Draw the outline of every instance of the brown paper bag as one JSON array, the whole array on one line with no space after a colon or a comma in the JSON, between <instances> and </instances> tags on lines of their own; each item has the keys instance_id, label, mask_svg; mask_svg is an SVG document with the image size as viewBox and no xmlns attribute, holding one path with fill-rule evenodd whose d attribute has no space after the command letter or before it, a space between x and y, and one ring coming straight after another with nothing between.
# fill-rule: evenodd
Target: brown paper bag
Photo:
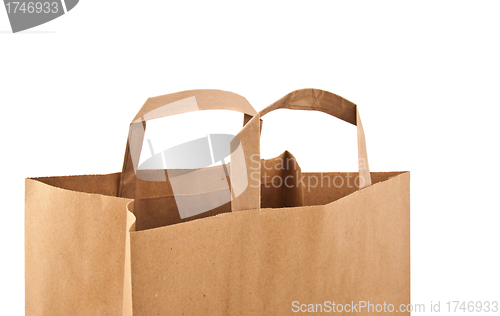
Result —
<instances>
[{"instance_id":1,"label":"brown paper bag","mask_svg":"<svg viewBox=\"0 0 500 316\"><path fill-rule=\"evenodd\" d=\"M257 114L244 109L246 124L234 140L229 169L232 201L197 217L181 219L171 216L176 213L175 198L169 181L143 181L131 157L139 151L134 147L143 137L143 130L133 121L122 174L34 179L28 179L26 185L26 285L27 315L54 315L58 314L131 315L157 315L293 315L297 306L321 305L328 301L343 304L360 301L398 306L409 302L409 172L369 173L363 131L356 106L345 99L324 91L309 89L293 92ZM323 111L358 126L360 173L303 173L292 155L287 152L274 159L261 162L259 152L261 116L276 108L284 108ZM193 92L184 92L180 98L165 96L155 107L192 97ZM329 179L330 186L303 187L310 178ZM157 170L146 174L147 180L168 179L167 171ZM348 186L348 180L358 177L358 185ZM279 180L289 179L293 185L280 184ZM203 196L199 188L193 190L192 195ZM67 228L55 234L54 229L62 225ZM207 168L201 178L216 171ZM136 199L117 198L112 196L125 196ZM138 216L134 225L132 213ZM151 98L142 109L151 105ZM128 222L125 204L129 211ZM245 155L238 154L238 147Z\"/></svg>"}]
</instances>

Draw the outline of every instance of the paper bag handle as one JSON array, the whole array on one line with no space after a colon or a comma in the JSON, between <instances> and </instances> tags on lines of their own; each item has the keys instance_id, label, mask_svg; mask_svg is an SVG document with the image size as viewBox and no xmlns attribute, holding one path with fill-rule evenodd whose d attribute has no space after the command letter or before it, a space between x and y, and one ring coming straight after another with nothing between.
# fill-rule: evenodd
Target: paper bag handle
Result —
<instances>
[{"instance_id":1,"label":"paper bag handle","mask_svg":"<svg viewBox=\"0 0 500 316\"><path fill-rule=\"evenodd\" d=\"M246 160L245 165L247 169L246 174L236 168L231 168L231 181L236 184L240 182L249 181L250 183L245 192L233 201L233 210L240 210L260 208L260 127L259 123L262 116L276 109L311 110L320 111L329 114L342 120L357 126L358 150L358 162L360 181L360 189L371 185L371 177L369 169L366 146L364 131L356 104L353 103L337 95L326 91L315 89L300 89L292 92L285 96L259 112L249 121L237 135L237 139L240 141L245 153ZM243 165L243 163L237 161L238 157L233 155L231 159L232 165ZM258 166L254 166L257 162Z\"/></svg>"},{"instance_id":2,"label":"paper bag handle","mask_svg":"<svg viewBox=\"0 0 500 316\"><path fill-rule=\"evenodd\" d=\"M255 110L245 98L235 93L219 90L190 90L181 92L149 98L142 107L137 114L130 125L119 187L118 196L128 198L135 198L135 194L136 172L142 147L146 125L146 121L163 117L202 110L230 110L244 113L244 124L249 121L256 114Z\"/></svg>"}]
</instances>

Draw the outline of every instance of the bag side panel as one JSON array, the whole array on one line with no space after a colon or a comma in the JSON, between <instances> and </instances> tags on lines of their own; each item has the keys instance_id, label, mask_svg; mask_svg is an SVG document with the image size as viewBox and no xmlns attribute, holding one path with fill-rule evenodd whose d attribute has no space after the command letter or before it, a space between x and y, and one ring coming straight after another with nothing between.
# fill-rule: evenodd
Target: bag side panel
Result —
<instances>
[{"instance_id":1,"label":"bag side panel","mask_svg":"<svg viewBox=\"0 0 500 316\"><path fill-rule=\"evenodd\" d=\"M126 204L131 200L77 192L57 188L33 179L26 179L25 214L25 271L26 293L26 315L32 316L75 315L122 315L124 278L126 229Z\"/></svg>"},{"instance_id":2,"label":"bag side panel","mask_svg":"<svg viewBox=\"0 0 500 316\"><path fill-rule=\"evenodd\" d=\"M86 175L64 176L46 177L34 178L34 179L52 186L69 190L80 192L91 193L113 196L117 196L120 177L120 173L111 173L113 174L97 175Z\"/></svg>"}]
</instances>

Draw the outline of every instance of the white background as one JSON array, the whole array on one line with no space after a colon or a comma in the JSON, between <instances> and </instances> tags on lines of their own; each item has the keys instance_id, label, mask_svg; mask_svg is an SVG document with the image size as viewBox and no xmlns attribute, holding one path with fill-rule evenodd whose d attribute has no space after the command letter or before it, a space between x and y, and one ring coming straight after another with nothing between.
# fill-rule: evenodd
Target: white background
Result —
<instances>
[{"instance_id":1,"label":"white background","mask_svg":"<svg viewBox=\"0 0 500 316\"><path fill-rule=\"evenodd\" d=\"M11 34L6 12L0 8L0 48L1 166L2 227L0 231L0 308L2 315L22 315L24 311L24 177L117 172L121 169L129 123L147 97L191 89L210 88L228 90L245 96L258 111L294 89L310 87L332 91L358 104L363 120L372 171L411 170L411 234L412 302L428 304L433 301L462 300L500 300L499 207L498 128L500 73L500 4L494 1L446 2L319 2L234 2L100 1L82 0L72 11L58 19L23 33ZM263 154L267 159L289 148L305 170L356 170L356 128L320 113L280 111L264 117ZM185 128L185 122L169 128ZM175 133L164 136L175 140Z\"/></svg>"}]
</instances>

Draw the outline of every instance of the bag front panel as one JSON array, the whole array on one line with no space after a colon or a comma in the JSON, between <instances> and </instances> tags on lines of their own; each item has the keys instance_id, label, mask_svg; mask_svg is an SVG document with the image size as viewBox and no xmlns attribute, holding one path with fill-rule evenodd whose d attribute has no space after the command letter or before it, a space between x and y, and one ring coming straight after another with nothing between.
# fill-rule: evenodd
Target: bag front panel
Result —
<instances>
[{"instance_id":1,"label":"bag front panel","mask_svg":"<svg viewBox=\"0 0 500 316\"><path fill-rule=\"evenodd\" d=\"M380 303L408 304L410 299L409 212L409 173L403 173L353 193L327 205L276 209L262 209L223 214L186 223L131 233L132 290L134 315L240 315L293 315L292 302L321 304L326 301L345 303L361 300Z\"/></svg>"}]
</instances>

